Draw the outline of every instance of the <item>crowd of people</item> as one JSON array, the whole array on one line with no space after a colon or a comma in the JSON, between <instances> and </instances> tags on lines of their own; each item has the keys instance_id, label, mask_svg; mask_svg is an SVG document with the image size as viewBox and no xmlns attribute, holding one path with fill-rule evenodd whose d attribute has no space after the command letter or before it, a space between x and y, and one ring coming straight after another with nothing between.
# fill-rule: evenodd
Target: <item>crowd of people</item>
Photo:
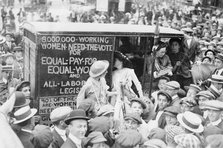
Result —
<instances>
[{"instance_id":1,"label":"crowd of people","mask_svg":"<svg viewBox=\"0 0 223 148\"><path fill-rule=\"evenodd\" d=\"M152 51L145 55L146 73L152 78L153 88L151 96L146 96L137 73L133 66L135 62L131 60L130 46L122 46L114 51L113 64L105 60L100 60L93 63L90 68L89 77L78 94L75 108L64 106L55 108L50 114L51 126L41 125L37 116L36 99L31 97L30 82L24 80L23 72L24 66L23 53L24 55L23 32L22 24L26 18L26 13L22 8L15 17L11 8L8 12L3 6L1 13L3 25L0 38L0 71L0 126L2 133L0 137L0 147L9 148L15 147L36 148L85 148L199 148L223 148L223 142L223 74L223 25L219 20L223 13L218 8L211 13L203 12L198 5L191 11L170 6L166 8L153 2L153 6L146 8L137 7L133 5L130 12L122 14L114 9L107 13L85 13L79 15L73 11L69 18L70 22L115 23L150 25L158 24L164 27L169 27L183 31L185 35L184 39L172 38L167 41L160 39ZM110 65L114 65L111 77L111 86L107 86L106 77ZM41 17L41 21L55 22L50 13ZM15 25L15 18L21 24L17 32ZM129 45L129 39L123 38L123 45L126 40ZM191 19L195 14L197 18Z\"/></svg>"}]
</instances>

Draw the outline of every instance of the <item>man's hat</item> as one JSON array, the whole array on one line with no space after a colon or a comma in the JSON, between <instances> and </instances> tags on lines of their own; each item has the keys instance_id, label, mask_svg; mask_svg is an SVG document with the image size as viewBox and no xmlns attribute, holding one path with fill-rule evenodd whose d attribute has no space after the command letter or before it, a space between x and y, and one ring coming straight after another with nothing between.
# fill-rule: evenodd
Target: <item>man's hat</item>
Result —
<instances>
[{"instance_id":1,"label":"man's hat","mask_svg":"<svg viewBox=\"0 0 223 148\"><path fill-rule=\"evenodd\" d=\"M189 97L185 97L181 99L180 104L185 104L190 107L193 107L197 105L197 102L193 99L195 98Z\"/></svg>"},{"instance_id":2,"label":"man's hat","mask_svg":"<svg viewBox=\"0 0 223 148\"><path fill-rule=\"evenodd\" d=\"M199 133L203 132L204 128L202 124L201 118L196 114L189 111L187 111L183 113L177 115L178 122L185 128L190 131L194 133Z\"/></svg>"},{"instance_id":3,"label":"man's hat","mask_svg":"<svg viewBox=\"0 0 223 148\"><path fill-rule=\"evenodd\" d=\"M26 106L30 104L30 100L28 98L27 100L25 96L22 92L18 91L13 92L15 93L15 101L14 108L18 108Z\"/></svg>"},{"instance_id":4,"label":"man's hat","mask_svg":"<svg viewBox=\"0 0 223 148\"><path fill-rule=\"evenodd\" d=\"M143 109L147 109L145 108L147 107L145 103L142 99L136 98L135 98L130 101L132 102L137 102L141 104Z\"/></svg>"},{"instance_id":5,"label":"man's hat","mask_svg":"<svg viewBox=\"0 0 223 148\"><path fill-rule=\"evenodd\" d=\"M186 91L187 90L192 89L196 91L197 92L201 91L201 89L198 85L192 84L189 85L191 86L185 86Z\"/></svg>"},{"instance_id":6,"label":"man's hat","mask_svg":"<svg viewBox=\"0 0 223 148\"><path fill-rule=\"evenodd\" d=\"M91 78L92 77L97 77L104 73L108 68L109 66L109 62L106 60L99 60L101 61L96 61L91 65L89 74Z\"/></svg>"},{"instance_id":7,"label":"man's hat","mask_svg":"<svg viewBox=\"0 0 223 148\"><path fill-rule=\"evenodd\" d=\"M144 147L145 146L149 148L165 148L168 146L164 143L165 142L159 139L151 139L147 141L144 143Z\"/></svg>"},{"instance_id":8,"label":"man's hat","mask_svg":"<svg viewBox=\"0 0 223 148\"><path fill-rule=\"evenodd\" d=\"M197 96L195 97L199 97L202 96L209 99L210 100L211 100L215 99L215 96L209 91L201 91L195 95Z\"/></svg>"},{"instance_id":9,"label":"man's hat","mask_svg":"<svg viewBox=\"0 0 223 148\"><path fill-rule=\"evenodd\" d=\"M175 125L170 125L172 124L168 125L165 127L166 135L166 139L170 139L171 141L175 139L174 138L175 136L180 134L184 134L185 132L182 127Z\"/></svg>"},{"instance_id":10,"label":"man's hat","mask_svg":"<svg viewBox=\"0 0 223 148\"><path fill-rule=\"evenodd\" d=\"M102 132L96 131L94 131L90 133L87 138L87 141L92 144L98 143L105 142L107 141L103 135Z\"/></svg>"},{"instance_id":11,"label":"man's hat","mask_svg":"<svg viewBox=\"0 0 223 148\"><path fill-rule=\"evenodd\" d=\"M221 134L214 134L216 135L211 135L206 138L206 141L211 148L222 148L223 146L223 135Z\"/></svg>"},{"instance_id":12,"label":"man's hat","mask_svg":"<svg viewBox=\"0 0 223 148\"><path fill-rule=\"evenodd\" d=\"M201 61L203 62L205 59L209 59L207 60L211 61L211 58L207 56L203 57Z\"/></svg>"},{"instance_id":13,"label":"man's hat","mask_svg":"<svg viewBox=\"0 0 223 148\"><path fill-rule=\"evenodd\" d=\"M163 91L159 91L157 94L157 98L159 95L163 95L166 96L167 100L167 101L171 102L172 100L172 98L167 92Z\"/></svg>"},{"instance_id":14,"label":"man's hat","mask_svg":"<svg viewBox=\"0 0 223 148\"><path fill-rule=\"evenodd\" d=\"M23 51L22 47L18 46L17 46L13 48L13 52L18 51Z\"/></svg>"},{"instance_id":15,"label":"man's hat","mask_svg":"<svg viewBox=\"0 0 223 148\"><path fill-rule=\"evenodd\" d=\"M71 121L79 119L88 120L90 119L86 116L86 115L85 111L81 109L76 109L74 110L69 114L65 120L65 122L68 126L69 125Z\"/></svg>"},{"instance_id":16,"label":"man's hat","mask_svg":"<svg viewBox=\"0 0 223 148\"><path fill-rule=\"evenodd\" d=\"M212 52L214 56L216 54L213 50L209 49L205 51L204 55L205 55L206 57L208 52Z\"/></svg>"},{"instance_id":17,"label":"man's hat","mask_svg":"<svg viewBox=\"0 0 223 148\"><path fill-rule=\"evenodd\" d=\"M31 109L29 105L28 105L26 106L25 106L19 109L14 113L15 121L14 120L13 124L18 124L23 122L31 118L37 113L37 109L33 108Z\"/></svg>"},{"instance_id":18,"label":"man's hat","mask_svg":"<svg viewBox=\"0 0 223 148\"><path fill-rule=\"evenodd\" d=\"M212 84L211 86L207 88L209 92L211 92L215 97L215 99L219 97L220 97L220 93ZM213 82L213 81L212 80L212 82ZM216 82L217 82L217 81L216 80Z\"/></svg>"},{"instance_id":19,"label":"man's hat","mask_svg":"<svg viewBox=\"0 0 223 148\"><path fill-rule=\"evenodd\" d=\"M97 111L97 116L104 116L111 113L114 113L114 107L112 105L108 104L106 105L105 105L101 107L100 108L98 112Z\"/></svg>"},{"instance_id":20,"label":"man's hat","mask_svg":"<svg viewBox=\"0 0 223 148\"><path fill-rule=\"evenodd\" d=\"M58 120L63 120L71 113L72 109L68 106L61 106L63 107L58 107L53 110L50 114L50 120L53 122L60 121Z\"/></svg>"},{"instance_id":21,"label":"man's hat","mask_svg":"<svg viewBox=\"0 0 223 148\"><path fill-rule=\"evenodd\" d=\"M219 74L214 74L210 76L212 77L207 80L211 82L223 84L223 76ZM211 89L213 89L212 87Z\"/></svg>"},{"instance_id":22,"label":"man's hat","mask_svg":"<svg viewBox=\"0 0 223 148\"><path fill-rule=\"evenodd\" d=\"M223 110L223 102L218 100L210 100L206 101L201 104L202 108L207 109L209 109L219 111Z\"/></svg>"},{"instance_id":23,"label":"man's hat","mask_svg":"<svg viewBox=\"0 0 223 148\"><path fill-rule=\"evenodd\" d=\"M137 124L142 124L142 121L140 115L137 113L127 113L124 118L125 120L129 119L134 120L137 122L139 123Z\"/></svg>"},{"instance_id":24,"label":"man's hat","mask_svg":"<svg viewBox=\"0 0 223 148\"><path fill-rule=\"evenodd\" d=\"M164 114L167 115L174 117L176 117L181 111L179 107L177 106L168 106L170 107L166 107L164 110Z\"/></svg>"},{"instance_id":25,"label":"man's hat","mask_svg":"<svg viewBox=\"0 0 223 148\"><path fill-rule=\"evenodd\" d=\"M170 81L166 83L165 82L165 86L169 89L180 89L180 84L176 81Z\"/></svg>"}]
</instances>

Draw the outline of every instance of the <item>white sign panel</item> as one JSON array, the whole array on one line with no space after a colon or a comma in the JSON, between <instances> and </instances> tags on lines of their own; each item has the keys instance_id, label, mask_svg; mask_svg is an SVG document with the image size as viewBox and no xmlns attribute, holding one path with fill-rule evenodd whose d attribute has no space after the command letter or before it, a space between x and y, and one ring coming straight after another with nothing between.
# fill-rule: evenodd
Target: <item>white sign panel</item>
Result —
<instances>
[{"instance_id":1,"label":"white sign panel","mask_svg":"<svg viewBox=\"0 0 223 148\"><path fill-rule=\"evenodd\" d=\"M108 0L97 0L96 6L96 10L99 11L108 11Z\"/></svg>"}]
</instances>

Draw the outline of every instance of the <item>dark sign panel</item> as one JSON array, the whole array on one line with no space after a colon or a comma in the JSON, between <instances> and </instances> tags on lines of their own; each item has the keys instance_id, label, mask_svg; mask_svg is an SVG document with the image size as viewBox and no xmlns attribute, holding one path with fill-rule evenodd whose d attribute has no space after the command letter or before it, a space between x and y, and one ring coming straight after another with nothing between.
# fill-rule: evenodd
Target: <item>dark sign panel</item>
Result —
<instances>
[{"instance_id":1,"label":"dark sign panel","mask_svg":"<svg viewBox=\"0 0 223 148\"><path fill-rule=\"evenodd\" d=\"M39 110L39 114L43 116L42 121L47 121L45 114L49 114L54 107L63 106L69 106L74 107L76 102L75 101L76 96L79 92L81 88L89 76L90 67L94 61L99 60L108 60L111 64L114 39L114 37L83 36L65 35L42 35L38 37L40 42L38 46L38 67L39 71L38 76L38 88Z\"/></svg>"}]
</instances>

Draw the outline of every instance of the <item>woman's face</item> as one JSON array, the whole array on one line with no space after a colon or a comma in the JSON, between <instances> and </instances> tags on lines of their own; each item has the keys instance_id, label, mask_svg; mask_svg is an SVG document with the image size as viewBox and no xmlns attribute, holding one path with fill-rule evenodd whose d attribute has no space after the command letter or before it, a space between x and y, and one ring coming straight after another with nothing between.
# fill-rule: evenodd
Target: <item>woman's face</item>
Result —
<instances>
[{"instance_id":1,"label":"woman's face","mask_svg":"<svg viewBox=\"0 0 223 148\"><path fill-rule=\"evenodd\" d=\"M161 48L161 49L157 51L157 57L163 57L164 56L166 52L166 48L164 47L165 48Z\"/></svg>"},{"instance_id":2,"label":"woman's face","mask_svg":"<svg viewBox=\"0 0 223 148\"><path fill-rule=\"evenodd\" d=\"M177 41L173 41L175 42L172 42L171 47L172 53L176 53L175 54L179 52L180 48L180 46L178 42Z\"/></svg>"}]
</instances>

